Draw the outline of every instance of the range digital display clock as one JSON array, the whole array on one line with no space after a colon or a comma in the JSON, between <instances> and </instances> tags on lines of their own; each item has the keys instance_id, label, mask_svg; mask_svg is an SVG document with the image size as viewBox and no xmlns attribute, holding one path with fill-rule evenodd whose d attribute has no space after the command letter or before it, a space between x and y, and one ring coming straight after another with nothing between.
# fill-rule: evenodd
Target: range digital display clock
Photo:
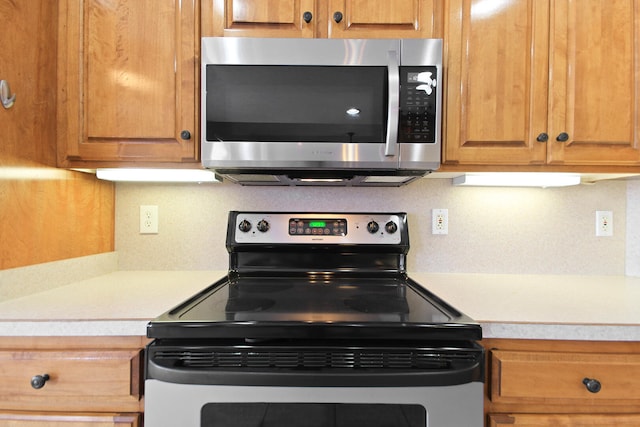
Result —
<instances>
[{"instance_id":1,"label":"range digital display clock","mask_svg":"<svg viewBox=\"0 0 640 427\"><path fill-rule=\"evenodd\" d=\"M344 218L312 219L290 218L289 223L289 235L313 235L336 236L346 236L347 232L347 220Z\"/></svg>"}]
</instances>

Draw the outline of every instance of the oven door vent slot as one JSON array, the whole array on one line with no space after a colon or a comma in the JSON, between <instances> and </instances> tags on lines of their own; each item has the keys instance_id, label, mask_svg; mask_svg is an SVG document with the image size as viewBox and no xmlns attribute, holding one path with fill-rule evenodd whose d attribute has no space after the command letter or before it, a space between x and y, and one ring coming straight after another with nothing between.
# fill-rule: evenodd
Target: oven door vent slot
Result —
<instances>
[{"instance_id":1,"label":"oven door vent slot","mask_svg":"<svg viewBox=\"0 0 640 427\"><path fill-rule=\"evenodd\" d=\"M215 368L270 369L329 369L420 370L447 370L460 363L464 364L477 361L477 354L473 352L449 352L445 350L406 350L402 351L358 350L323 350L319 349L303 350L217 350L207 350L156 350L152 356L157 363L185 368Z\"/></svg>"}]
</instances>

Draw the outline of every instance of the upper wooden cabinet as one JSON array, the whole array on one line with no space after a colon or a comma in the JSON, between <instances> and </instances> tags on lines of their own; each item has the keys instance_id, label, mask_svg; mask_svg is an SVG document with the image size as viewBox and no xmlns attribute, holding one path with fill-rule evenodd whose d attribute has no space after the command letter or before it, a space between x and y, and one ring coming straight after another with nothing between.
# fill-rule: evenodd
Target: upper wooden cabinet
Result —
<instances>
[{"instance_id":1,"label":"upper wooden cabinet","mask_svg":"<svg viewBox=\"0 0 640 427\"><path fill-rule=\"evenodd\" d=\"M284 37L330 38L419 38L442 37L442 20L443 0L250 0L204 0L202 7L202 36Z\"/></svg>"},{"instance_id":2,"label":"upper wooden cabinet","mask_svg":"<svg viewBox=\"0 0 640 427\"><path fill-rule=\"evenodd\" d=\"M159 163L192 162L198 160L197 103L197 55L199 43L198 1L161 0L60 0L59 5L58 69L58 165L64 167L78 167L143 163Z\"/></svg>"},{"instance_id":3,"label":"upper wooden cabinet","mask_svg":"<svg viewBox=\"0 0 640 427\"><path fill-rule=\"evenodd\" d=\"M640 0L585 0L578 2L566 0L515 0L507 2L494 2L467 0L450 0L445 9L448 74L444 163L451 165L494 165L629 166L640 165L640 119L638 79L640 72Z\"/></svg>"}]
</instances>

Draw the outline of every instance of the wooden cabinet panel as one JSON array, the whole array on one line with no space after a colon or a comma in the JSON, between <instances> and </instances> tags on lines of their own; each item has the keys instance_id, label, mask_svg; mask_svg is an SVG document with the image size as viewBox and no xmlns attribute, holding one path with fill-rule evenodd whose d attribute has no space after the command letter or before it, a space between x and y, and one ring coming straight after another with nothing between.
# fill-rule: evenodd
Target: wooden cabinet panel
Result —
<instances>
[{"instance_id":1,"label":"wooden cabinet panel","mask_svg":"<svg viewBox=\"0 0 640 427\"><path fill-rule=\"evenodd\" d=\"M443 0L277 0L204 0L202 6L202 36L278 37L357 38L419 38L442 37L442 22ZM311 13L311 19L308 23L304 19L305 12Z\"/></svg>"},{"instance_id":2,"label":"wooden cabinet panel","mask_svg":"<svg viewBox=\"0 0 640 427\"><path fill-rule=\"evenodd\" d=\"M58 163L61 167L92 166L91 162L153 163L197 161L197 55L199 43L199 34L196 22L198 3L175 0L115 0L107 2L96 0L64 0L59 2L58 87Z\"/></svg>"},{"instance_id":3,"label":"wooden cabinet panel","mask_svg":"<svg viewBox=\"0 0 640 427\"><path fill-rule=\"evenodd\" d=\"M0 54L0 79L8 80L12 93L16 94L16 101L10 109L0 108L0 270L114 251L114 185L81 172L56 170L56 67L57 1L26 1L0 0L0 39L2 43Z\"/></svg>"},{"instance_id":4,"label":"wooden cabinet panel","mask_svg":"<svg viewBox=\"0 0 640 427\"><path fill-rule=\"evenodd\" d=\"M604 162L615 165L640 164L640 96L638 79L640 72L640 2L636 0L627 0L575 2L567 0L557 0L552 3L551 16L550 58L551 92L549 162L567 164L596 164ZM569 136L567 142L557 142L556 137L564 132Z\"/></svg>"},{"instance_id":5,"label":"wooden cabinet panel","mask_svg":"<svg viewBox=\"0 0 640 427\"><path fill-rule=\"evenodd\" d=\"M488 427L507 426L536 427L586 427L591 426L596 427L634 427L640 425L640 415L617 415L613 414L603 415L552 414L493 414L489 416Z\"/></svg>"},{"instance_id":6,"label":"wooden cabinet panel","mask_svg":"<svg viewBox=\"0 0 640 427\"><path fill-rule=\"evenodd\" d=\"M451 0L445 9L446 27L446 62L449 68L446 101L446 125L443 155L445 165L586 166L640 166L640 95L638 79L640 72L640 0L587 0L576 2L565 0L516 0L508 2L488 2L476 0Z\"/></svg>"},{"instance_id":7,"label":"wooden cabinet panel","mask_svg":"<svg viewBox=\"0 0 640 427\"><path fill-rule=\"evenodd\" d=\"M550 403L551 398L563 401L580 400L587 404L607 401L613 404L629 404L631 400L640 403L640 390L635 385L640 377L640 354L618 354L534 352L492 350L491 355L492 364L491 391L491 400L497 402L520 399L535 400L543 400ZM602 386L599 392L591 393L583 382L585 378L598 380Z\"/></svg>"},{"instance_id":8,"label":"wooden cabinet panel","mask_svg":"<svg viewBox=\"0 0 640 427\"><path fill-rule=\"evenodd\" d=\"M328 23L328 37L333 38L442 38L442 32L442 0L437 0L329 0L327 23ZM336 16L342 17L338 23Z\"/></svg>"},{"instance_id":9,"label":"wooden cabinet panel","mask_svg":"<svg viewBox=\"0 0 640 427\"><path fill-rule=\"evenodd\" d=\"M446 135L443 156L444 163L477 164L509 164L524 165L545 163L546 145L536 141L537 134L547 131L548 56L548 5L547 1L531 0L504 2L484 2L464 0L448 1L447 63L448 67Z\"/></svg>"},{"instance_id":10,"label":"wooden cabinet panel","mask_svg":"<svg viewBox=\"0 0 640 427\"><path fill-rule=\"evenodd\" d=\"M312 38L316 36L316 28L320 15L315 0L203 0L202 7L202 36L269 37L291 37ZM307 23L303 18L304 13L308 11L311 15L311 20Z\"/></svg>"},{"instance_id":11,"label":"wooden cabinet panel","mask_svg":"<svg viewBox=\"0 0 640 427\"><path fill-rule=\"evenodd\" d=\"M140 375L142 358L140 349L125 350L63 350L59 350L14 350L0 351L0 407L21 410L76 410L109 411L128 410L134 412L139 410L142 391ZM36 389L31 386L32 376L48 374L49 379L42 388Z\"/></svg>"},{"instance_id":12,"label":"wooden cabinet panel","mask_svg":"<svg viewBox=\"0 0 640 427\"><path fill-rule=\"evenodd\" d=\"M81 427L85 426L94 427L137 427L141 425L140 414L59 414L51 413L47 414L41 413L20 413L16 412L8 413L4 413L0 412L0 427L40 427L44 425L48 427Z\"/></svg>"},{"instance_id":13,"label":"wooden cabinet panel","mask_svg":"<svg viewBox=\"0 0 640 427\"><path fill-rule=\"evenodd\" d=\"M487 368L485 408L487 425L492 427L509 425L533 427L544 426L562 427L613 426L640 426L640 392L636 385L640 376L640 342L608 342L486 339L481 342L487 351ZM585 378L598 380L601 387L597 393L589 392L583 382Z\"/></svg>"}]
</instances>

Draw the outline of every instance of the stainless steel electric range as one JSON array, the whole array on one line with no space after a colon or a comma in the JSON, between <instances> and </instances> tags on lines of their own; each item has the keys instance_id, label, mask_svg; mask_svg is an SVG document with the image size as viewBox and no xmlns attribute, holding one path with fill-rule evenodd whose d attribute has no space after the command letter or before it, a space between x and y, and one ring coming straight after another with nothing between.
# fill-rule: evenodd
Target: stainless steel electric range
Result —
<instances>
[{"instance_id":1,"label":"stainless steel electric range","mask_svg":"<svg viewBox=\"0 0 640 427\"><path fill-rule=\"evenodd\" d=\"M340 213L236 212L229 213L227 240L229 267L228 275L149 323L146 335L154 340L147 348L145 391L145 426L212 427L359 427L483 426L484 350L476 343L482 336L481 326L408 277L406 259L410 244L406 213Z\"/></svg>"}]
</instances>

